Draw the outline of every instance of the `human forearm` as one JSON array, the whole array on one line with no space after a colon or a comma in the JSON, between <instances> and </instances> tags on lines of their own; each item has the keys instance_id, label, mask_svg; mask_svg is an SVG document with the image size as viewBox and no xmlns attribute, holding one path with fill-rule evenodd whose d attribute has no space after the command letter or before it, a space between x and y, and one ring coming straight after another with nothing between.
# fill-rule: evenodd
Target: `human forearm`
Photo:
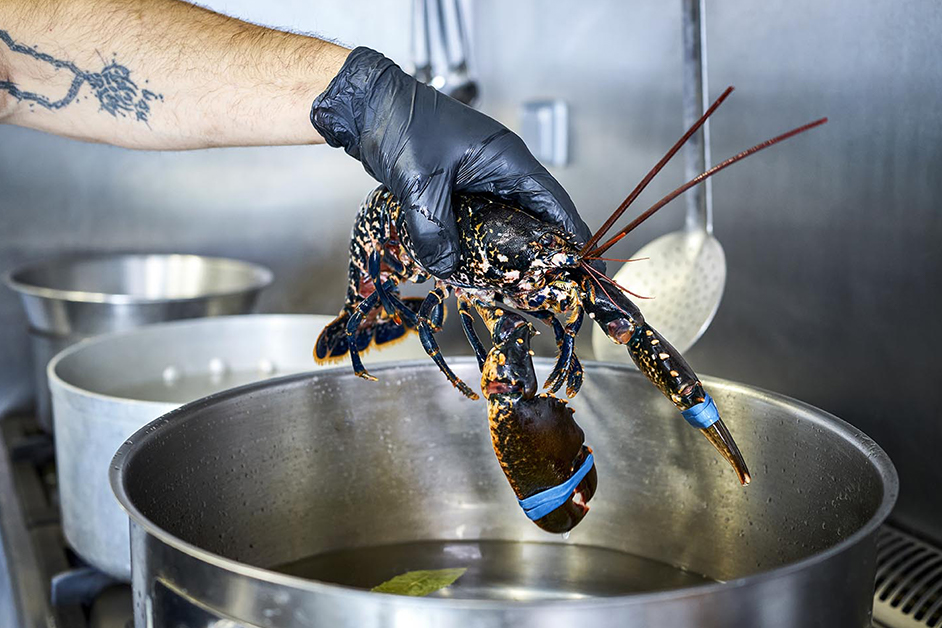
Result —
<instances>
[{"instance_id":1,"label":"human forearm","mask_svg":"<svg viewBox=\"0 0 942 628\"><path fill-rule=\"evenodd\" d=\"M361 47L354 52L313 38L263 29L174 0L0 0L0 120L77 138L139 148L176 149L221 146L319 143L326 139L360 161L368 173L393 192L403 206L401 232L407 234L419 263L436 277L448 278L458 265L460 244L457 220L451 206L453 193L484 193L504 199L586 241L590 233L565 190L530 153L523 140L495 120L424 85L376 51Z\"/></svg>"},{"instance_id":2,"label":"human forearm","mask_svg":"<svg viewBox=\"0 0 942 628\"><path fill-rule=\"evenodd\" d=\"M319 143L323 141L309 123L310 104L338 71L349 51L315 38L269 30L174 0L83 0L31 2L0 0L0 92L8 98L6 122L87 140L138 148L179 149L221 146Z\"/></svg>"}]
</instances>

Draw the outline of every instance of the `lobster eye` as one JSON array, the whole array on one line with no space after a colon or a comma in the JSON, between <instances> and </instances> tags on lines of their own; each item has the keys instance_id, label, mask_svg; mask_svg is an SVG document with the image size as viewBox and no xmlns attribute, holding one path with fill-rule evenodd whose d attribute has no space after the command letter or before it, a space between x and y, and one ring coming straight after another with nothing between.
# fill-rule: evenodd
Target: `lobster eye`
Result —
<instances>
[{"instance_id":1,"label":"lobster eye","mask_svg":"<svg viewBox=\"0 0 942 628\"><path fill-rule=\"evenodd\" d=\"M551 234L548 233L541 236L539 240L540 245L545 248L553 248L556 244L556 238Z\"/></svg>"}]
</instances>

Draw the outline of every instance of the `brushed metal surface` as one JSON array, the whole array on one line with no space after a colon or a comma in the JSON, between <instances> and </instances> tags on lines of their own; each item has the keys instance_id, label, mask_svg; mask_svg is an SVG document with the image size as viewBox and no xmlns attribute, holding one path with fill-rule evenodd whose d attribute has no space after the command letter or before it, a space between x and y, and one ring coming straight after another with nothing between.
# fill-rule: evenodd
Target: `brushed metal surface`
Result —
<instances>
[{"instance_id":1,"label":"brushed metal surface","mask_svg":"<svg viewBox=\"0 0 942 628\"><path fill-rule=\"evenodd\" d=\"M937 541L942 541L942 467L935 461L942 442L936 390L942 344L938 313L942 308L942 176L942 49L936 41L942 26L942 5L932 0L862 5L853 1L775 0L760 3L712 2L706 7L713 99L729 84L737 90L711 120L711 150L715 162L806 121L829 115L829 124L737 165L713 179L714 223L725 250L728 273L723 302L709 330L686 356L696 370L786 393L837 414L875 438L897 463L902 487L894 521ZM590 227L599 225L682 132L680 2L595 2L574 7L564 2L478 0L473 4L477 36L489 43L475 46L482 86L481 110L513 124L517 103L534 98L562 98L571 105L571 166L553 171L572 196ZM680 198L610 251L612 257L628 257L642 244L684 225L684 206ZM657 178L639 200L638 213L684 180L680 159ZM529 33L518 25L533 22Z\"/></svg>"},{"instance_id":2,"label":"brushed metal surface","mask_svg":"<svg viewBox=\"0 0 942 628\"><path fill-rule=\"evenodd\" d=\"M770 0L759 3L709 3L707 11L712 96L731 83L738 89L713 120L711 143L714 161L807 120L829 115L828 125L723 172L714 182L715 226L725 249L729 273L722 305L711 328L687 356L697 370L779 391L832 411L867 432L896 459L903 486L894 520L942 542L942 469L933 456L942 446L934 389L942 343L938 314L942 307L942 177L942 46L942 6L936 0L866 3L843 0ZM259 301L262 312L333 312L340 308L346 276L345 243L357 205L375 183L343 152L320 147L233 149L183 153L136 152L69 141L19 129L0 127L0 269L74 250L172 250L237 257L269 266L279 279ZM476 1L469 4L474 68L481 90L480 108L518 131L521 102L559 98L570 105L570 166L554 170L591 226L598 225L682 132L680 2L602 0L576 4L559 0ZM205 4L264 23L286 26L384 50L403 64L408 60L410 0L327 2L211 0ZM7 366L0 371L0 412L29 402L29 346L21 331L25 322L11 293L0 296L0 351ZM611 253L620 257L683 224L683 201L677 200ZM680 160L656 179L639 203L656 200L683 179ZM443 334L446 353L467 350L457 325L449 321Z\"/></svg>"},{"instance_id":3,"label":"brushed metal surface","mask_svg":"<svg viewBox=\"0 0 942 628\"><path fill-rule=\"evenodd\" d=\"M120 580L131 579L127 518L117 503L108 484L108 464L113 454L130 435L154 419L187 402L246 383L317 368L310 353L318 333L333 317L300 315L246 315L167 323L90 339L58 355L48 366L56 432L56 456L63 527L67 541L86 561ZM371 352L364 357L366 362L413 359L425 354L414 337L384 352Z\"/></svg>"},{"instance_id":4,"label":"brushed metal surface","mask_svg":"<svg viewBox=\"0 0 942 628\"><path fill-rule=\"evenodd\" d=\"M57 258L24 266L7 273L5 284L18 293L29 324L37 405L40 425L49 431L53 427L46 367L52 357L65 348L87 337L172 320L248 313L253 309L260 293L272 280L272 273L264 267L236 260L193 255L117 254L96 254Z\"/></svg>"},{"instance_id":5,"label":"brushed metal surface","mask_svg":"<svg viewBox=\"0 0 942 628\"><path fill-rule=\"evenodd\" d=\"M566 539L540 531L522 514L493 454L483 403L464 400L442 377L435 366L425 361L372 369L380 381L367 384L344 369L299 375L240 388L180 408L132 435L112 460L111 485L132 519L132 557L137 626L161 625L171 605L162 589L169 587L216 614L248 625L299 626L400 626L598 626L870 626L877 526L889 514L898 488L895 470L879 446L850 425L798 401L714 378L705 382L755 472L753 483L743 489L710 447L643 376L626 366L586 363L586 387L571 404L597 459L600 483L588 516ZM345 548L448 539L582 544L625 551L727 582L681 589L594 599L515 602L504 599L414 599L382 595L279 574L265 569L321 552ZM542 574L577 574L592 564L561 562L531 565L506 586L541 590ZM474 359L451 360L457 374L469 382L479 373ZM539 369L544 375L553 363L541 359Z\"/></svg>"}]
</instances>

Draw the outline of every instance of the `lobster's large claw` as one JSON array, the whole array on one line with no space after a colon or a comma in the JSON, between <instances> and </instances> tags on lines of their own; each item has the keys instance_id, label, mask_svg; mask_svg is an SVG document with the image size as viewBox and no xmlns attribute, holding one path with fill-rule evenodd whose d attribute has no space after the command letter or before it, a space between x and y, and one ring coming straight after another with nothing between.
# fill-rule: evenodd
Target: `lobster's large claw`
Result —
<instances>
[{"instance_id":1,"label":"lobster's large claw","mask_svg":"<svg viewBox=\"0 0 942 628\"><path fill-rule=\"evenodd\" d=\"M597 489L597 472L589 457L591 450L584 445L584 432L573 419L573 412L566 402L550 394L536 395L536 377L529 350L533 327L516 313L499 310L482 315L491 331L494 346L488 354L482 372L482 389L488 401L489 420L493 445L502 469L528 516L542 529L557 533L568 532L582 520L589 509L587 504ZM523 502L529 498L540 502L539 507L531 508Z\"/></svg>"},{"instance_id":2,"label":"lobster's large claw","mask_svg":"<svg viewBox=\"0 0 942 628\"><path fill-rule=\"evenodd\" d=\"M549 394L544 394L531 399L519 399L514 402L504 399L489 399L489 416L493 444L502 468L519 500L524 500L565 483L581 470L591 452L590 448L583 444L584 433L572 418L573 411L565 402ZM575 487L569 490L561 504L546 514L529 512L528 516L537 516L533 522L546 531L557 533L567 532L576 526L589 511L588 503L596 492L598 479L594 464Z\"/></svg>"}]
</instances>

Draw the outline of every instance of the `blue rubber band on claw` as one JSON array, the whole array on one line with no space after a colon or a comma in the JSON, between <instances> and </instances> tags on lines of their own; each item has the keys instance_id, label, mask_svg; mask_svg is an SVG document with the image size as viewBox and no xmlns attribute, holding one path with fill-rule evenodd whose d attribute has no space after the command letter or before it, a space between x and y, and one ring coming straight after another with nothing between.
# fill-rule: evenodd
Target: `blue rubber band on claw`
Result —
<instances>
[{"instance_id":1,"label":"blue rubber band on claw","mask_svg":"<svg viewBox=\"0 0 942 628\"><path fill-rule=\"evenodd\" d=\"M713 400L707 392L704 401L681 412L686 421L694 427L702 429L707 428L711 426L720 419L718 411Z\"/></svg>"},{"instance_id":2,"label":"blue rubber band on claw","mask_svg":"<svg viewBox=\"0 0 942 628\"><path fill-rule=\"evenodd\" d=\"M590 453L586 458L578 471L567 481L559 485L518 501L528 518L535 521L545 516L565 503L582 480L588 473L594 465L594 456Z\"/></svg>"}]
</instances>

